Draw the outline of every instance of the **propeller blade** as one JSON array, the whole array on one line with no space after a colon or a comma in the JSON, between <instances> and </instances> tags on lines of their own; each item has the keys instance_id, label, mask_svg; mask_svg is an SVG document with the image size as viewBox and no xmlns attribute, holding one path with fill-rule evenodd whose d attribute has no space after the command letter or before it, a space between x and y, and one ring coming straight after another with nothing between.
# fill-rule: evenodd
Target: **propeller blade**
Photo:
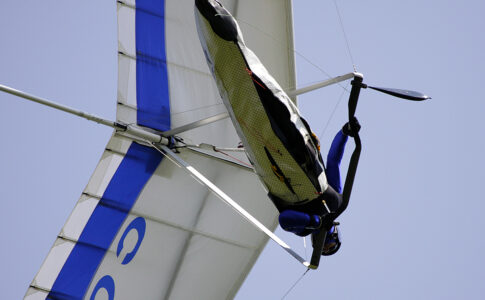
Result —
<instances>
[{"instance_id":1,"label":"propeller blade","mask_svg":"<svg viewBox=\"0 0 485 300\"><path fill-rule=\"evenodd\" d=\"M389 88L385 88L368 86L368 88L370 88L396 97L414 101L422 101L427 99L431 99L432 98L420 92L413 91L409 90L405 90Z\"/></svg>"}]
</instances>

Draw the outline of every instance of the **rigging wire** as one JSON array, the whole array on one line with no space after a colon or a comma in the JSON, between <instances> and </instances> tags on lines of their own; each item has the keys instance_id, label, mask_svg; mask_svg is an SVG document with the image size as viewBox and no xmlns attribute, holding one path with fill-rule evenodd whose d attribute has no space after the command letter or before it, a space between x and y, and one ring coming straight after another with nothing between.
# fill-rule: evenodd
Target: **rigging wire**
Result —
<instances>
[{"instance_id":1,"label":"rigging wire","mask_svg":"<svg viewBox=\"0 0 485 300\"><path fill-rule=\"evenodd\" d=\"M283 46L288 49L321 72L328 78L330 79L334 77L329 73L327 72L321 67L308 58L300 52L295 49L296 48L290 49L292 48L288 46L282 41L277 39L272 35L252 24L239 18L234 18L239 22L237 23L241 23L245 24L250 27L262 34L270 38L275 42L281 46ZM350 92L341 83L337 83L340 87L348 92ZM291 87L286 87L286 89L293 89L297 87L295 86L289 86Z\"/></svg>"},{"instance_id":2,"label":"rigging wire","mask_svg":"<svg viewBox=\"0 0 485 300\"><path fill-rule=\"evenodd\" d=\"M214 147L214 151L217 152L218 152L238 162L250 168L254 168L253 167L252 165L245 162L241 160L239 160L239 159L224 152L215 148Z\"/></svg>"},{"instance_id":3,"label":"rigging wire","mask_svg":"<svg viewBox=\"0 0 485 300\"><path fill-rule=\"evenodd\" d=\"M357 72L357 70L353 57L348 37L347 36L343 23L342 15L341 15L337 2L337 0L333 0L334 5L338 16L340 26L346 43L346 46L347 50L354 72ZM335 105L330 116L327 121L319 136L320 139L323 139L323 135L324 135L326 131L336 112L336 111L342 100L345 92L349 92L348 88L349 84L349 82L346 83L348 84L344 87L339 99Z\"/></svg>"},{"instance_id":4,"label":"rigging wire","mask_svg":"<svg viewBox=\"0 0 485 300\"><path fill-rule=\"evenodd\" d=\"M290 288L282 297L281 300L285 299L286 297L294 288L308 272L310 269L308 268L298 279Z\"/></svg>"},{"instance_id":5,"label":"rigging wire","mask_svg":"<svg viewBox=\"0 0 485 300\"><path fill-rule=\"evenodd\" d=\"M272 39L275 42L280 45L286 47L305 61L320 71L324 74L329 78L332 78L332 76L322 68L294 48L289 47L283 42L277 39L272 35L264 31L250 23L240 19L236 18L238 22L244 23L248 26ZM350 45L344 25L342 15L336 0L333 1L339 21L339 24L344 37L347 50L349 58L355 73L357 70ZM342 92L329 117L326 123L319 136L320 139L323 139L323 136L328 128L336 112L338 107L342 101L345 92L349 93L349 88L348 90L349 82L345 86L339 82L338 85L342 88ZM306 254L306 246L305 248L305 256ZM295 86L290 88L296 88Z\"/></svg>"},{"instance_id":6,"label":"rigging wire","mask_svg":"<svg viewBox=\"0 0 485 300\"><path fill-rule=\"evenodd\" d=\"M339 19L340 26L343 33L346 44L347 50L351 61L352 67L353 65L354 72L357 72L350 46L349 40L346 34L346 32L343 23L340 11L336 0L333 0L334 5L336 9L337 14Z\"/></svg>"},{"instance_id":7,"label":"rigging wire","mask_svg":"<svg viewBox=\"0 0 485 300\"><path fill-rule=\"evenodd\" d=\"M334 77L313 61L302 53L295 49L294 47L292 48L282 41L277 39L271 34L248 22L234 16L233 17L240 23L242 23L252 28L258 32L272 39L276 43L286 48L295 54L309 64L324 74L328 78L330 79ZM347 50L354 72L357 72L349 42L345 29L343 25L343 20L338 6L336 0L333 0L334 5L339 19L339 23L346 43ZM222 101L217 103L208 105L188 110L176 112L170 115L175 115L189 112L201 109L209 108L214 106L223 105ZM348 86L349 85L345 86L341 83L336 83L346 92L351 92L348 90ZM291 89L295 89L297 86L291 86L287 87L283 87L284 90Z\"/></svg>"},{"instance_id":8,"label":"rigging wire","mask_svg":"<svg viewBox=\"0 0 485 300\"><path fill-rule=\"evenodd\" d=\"M303 243L305 254L305 259L308 260L307 249L306 241L306 237L304 235L303 239Z\"/></svg>"},{"instance_id":9,"label":"rigging wire","mask_svg":"<svg viewBox=\"0 0 485 300\"><path fill-rule=\"evenodd\" d=\"M332 112L327 120L326 124L322 130L319 136L319 140L323 140L323 136L328 128L328 127L332 120L337 110L337 109L341 102L345 93L348 89L347 88L349 85L349 83L347 83L346 87L342 92L336 104L335 104L333 109Z\"/></svg>"}]
</instances>

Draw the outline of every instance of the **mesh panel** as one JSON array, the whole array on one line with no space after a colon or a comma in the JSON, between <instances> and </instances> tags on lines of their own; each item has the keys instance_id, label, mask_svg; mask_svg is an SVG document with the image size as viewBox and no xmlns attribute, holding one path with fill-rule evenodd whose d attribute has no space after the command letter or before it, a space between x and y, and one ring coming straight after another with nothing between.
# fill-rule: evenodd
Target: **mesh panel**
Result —
<instances>
[{"instance_id":1,"label":"mesh panel","mask_svg":"<svg viewBox=\"0 0 485 300\"><path fill-rule=\"evenodd\" d=\"M234 124L251 160L255 165L256 171L270 193L288 202L299 202L313 199L317 197L317 191L306 174L286 149L283 144L273 131L272 127L254 84L261 84L266 88L266 84L255 82L241 53L240 46L246 54L252 54L244 45L226 41L218 37L211 29L209 24L204 18L200 18L204 24L199 29L203 31L209 63L215 76L219 90ZM279 91L277 84L266 72L257 58L251 55L249 64L258 70L258 76L263 78L273 90ZM288 179L294 194L277 173L273 172L272 165L266 153L266 148L283 174ZM323 173L322 191L326 189L327 184Z\"/></svg>"}]
</instances>

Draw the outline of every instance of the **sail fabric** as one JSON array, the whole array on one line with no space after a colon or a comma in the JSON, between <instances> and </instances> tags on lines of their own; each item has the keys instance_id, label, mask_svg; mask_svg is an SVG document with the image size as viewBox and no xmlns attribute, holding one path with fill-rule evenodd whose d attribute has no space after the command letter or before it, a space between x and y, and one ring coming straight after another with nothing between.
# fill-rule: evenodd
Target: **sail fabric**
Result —
<instances>
[{"instance_id":1,"label":"sail fabric","mask_svg":"<svg viewBox=\"0 0 485 300\"><path fill-rule=\"evenodd\" d=\"M114 135L111 140L95 172L26 295L26 299L45 299L48 291L48 299L92 299L99 293L98 297L112 295L117 299L184 299L190 297L204 299L224 298L235 294L242 282L241 273L246 274L265 244L265 236L248 224L235 212L179 168L166 159L159 163L160 155L152 148L135 143L124 137ZM237 200L260 220L274 215L274 208L258 196L258 181L254 174L208 158L181 153L182 157L197 169L206 170L205 175ZM275 224L272 219L264 224L274 229ZM139 191L140 183L151 173L150 177ZM236 197L246 190L245 197ZM119 183L125 187L113 189ZM186 283L191 282L191 288L187 290ZM134 195L137 199L134 203L130 200ZM233 178L240 181L234 186ZM138 181L130 187L132 180ZM130 180L125 176L133 176ZM124 174L129 169L129 174Z\"/></svg>"},{"instance_id":2,"label":"sail fabric","mask_svg":"<svg viewBox=\"0 0 485 300\"><path fill-rule=\"evenodd\" d=\"M214 0L196 0L197 6L196 21L200 39L209 65L217 84L221 96L247 152L259 176L271 195L288 205L304 204L316 198L326 190L328 186L322 161L307 124L301 117L298 109L266 69L259 59L246 45L237 23L227 10Z\"/></svg>"},{"instance_id":3,"label":"sail fabric","mask_svg":"<svg viewBox=\"0 0 485 300\"><path fill-rule=\"evenodd\" d=\"M165 24L164 13L165 7L161 1L137 0L135 16L136 74L137 96L137 124L163 131L170 129L170 106L169 102L167 64L165 45Z\"/></svg>"},{"instance_id":4,"label":"sail fabric","mask_svg":"<svg viewBox=\"0 0 485 300\"><path fill-rule=\"evenodd\" d=\"M267 237L182 170L145 142L114 132L88 184L25 295L25 299L225 299L234 297L267 242ZM126 124L135 124L157 132L165 131L202 119L226 112L205 60L197 35L194 17L194 2L185 0L117 0L118 30L118 76L117 121ZM274 71L274 75L287 86L294 86L291 22L291 1L244 0L222 2L247 23L247 40L252 42ZM179 155L230 196L271 230L277 226L277 211L267 197L265 190L253 172L185 149L179 149ZM224 147L235 147L240 141L230 120L226 119L177 135L186 142L206 143ZM283 45L279 49L261 42L265 40L265 34L270 34ZM255 5L274 14L269 22L267 13L254 12ZM264 33L255 28L264 28Z\"/></svg>"}]
</instances>

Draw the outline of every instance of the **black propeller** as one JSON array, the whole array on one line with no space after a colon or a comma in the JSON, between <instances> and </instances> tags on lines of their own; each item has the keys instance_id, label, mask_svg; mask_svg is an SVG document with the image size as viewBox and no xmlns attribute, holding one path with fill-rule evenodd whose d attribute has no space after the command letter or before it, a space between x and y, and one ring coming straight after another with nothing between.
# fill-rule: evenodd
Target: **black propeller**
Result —
<instances>
[{"instance_id":1,"label":"black propeller","mask_svg":"<svg viewBox=\"0 0 485 300\"><path fill-rule=\"evenodd\" d=\"M401 98L414 101L421 101L429 99L431 99L432 98L420 92L413 91L409 90L405 90L389 88L366 86L367 87L374 90L387 94L400 98Z\"/></svg>"}]
</instances>

